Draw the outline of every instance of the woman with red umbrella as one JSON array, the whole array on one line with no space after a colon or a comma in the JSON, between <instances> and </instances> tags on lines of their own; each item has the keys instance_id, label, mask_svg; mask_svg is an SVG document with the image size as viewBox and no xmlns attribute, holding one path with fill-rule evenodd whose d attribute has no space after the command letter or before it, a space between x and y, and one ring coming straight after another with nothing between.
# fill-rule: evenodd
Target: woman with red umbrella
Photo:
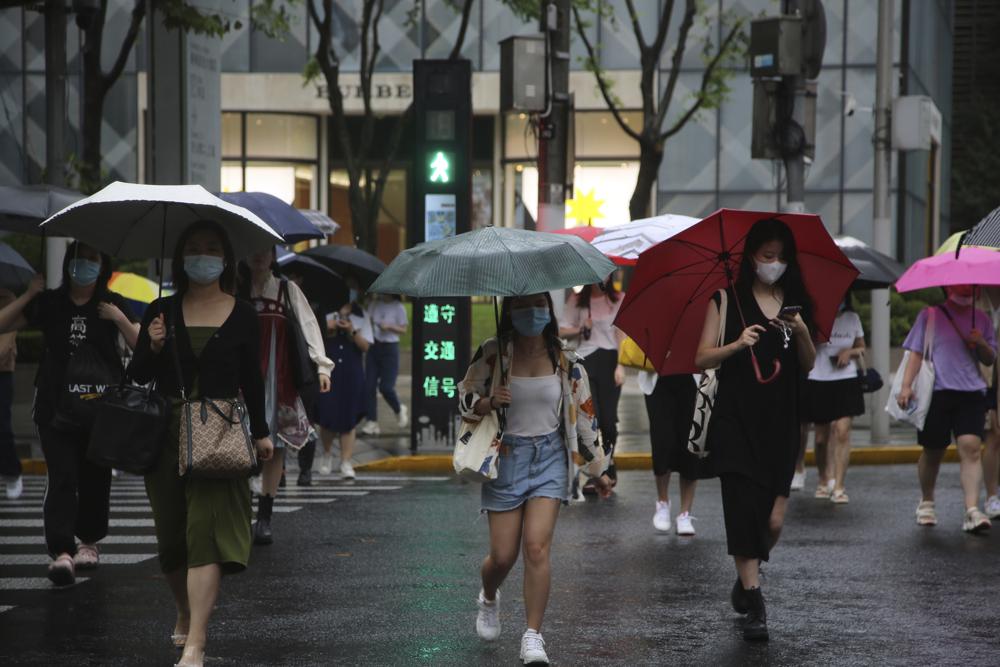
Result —
<instances>
[{"instance_id":1,"label":"woman with red umbrella","mask_svg":"<svg viewBox=\"0 0 1000 667\"><path fill-rule=\"evenodd\" d=\"M714 295L715 307L709 305L694 362L702 369L718 368L718 388L707 437L713 475L720 477L729 555L734 557L738 577L732 592L733 609L747 615L742 631L746 640L767 640L766 610L759 583L759 563L768 559L781 531L799 444L799 420L798 389L801 375L811 370L816 355L810 330L813 311L812 300L806 290L798 260L796 242L787 224L774 218L756 221L747 235L735 285L726 290L725 330L720 340L722 294Z\"/></svg>"}]
</instances>

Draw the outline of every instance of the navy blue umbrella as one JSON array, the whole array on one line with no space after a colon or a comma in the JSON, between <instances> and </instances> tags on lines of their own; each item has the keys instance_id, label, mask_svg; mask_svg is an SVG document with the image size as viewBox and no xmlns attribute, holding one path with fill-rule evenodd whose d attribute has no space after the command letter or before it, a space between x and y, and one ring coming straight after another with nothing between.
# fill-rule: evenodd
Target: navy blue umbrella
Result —
<instances>
[{"instance_id":1,"label":"navy blue umbrella","mask_svg":"<svg viewBox=\"0 0 1000 667\"><path fill-rule=\"evenodd\" d=\"M281 247L277 249L277 271L287 277L297 277L301 279L299 284L307 299L323 313L331 312L339 308L349 300L349 288L339 274L319 261L287 250Z\"/></svg>"},{"instance_id":2,"label":"navy blue umbrella","mask_svg":"<svg viewBox=\"0 0 1000 667\"><path fill-rule=\"evenodd\" d=\"M295 243L308 240L325 238L325 234L318 229L297 209L275 196L261 192L236 192L234 193L218 193L218 197L230 203L246 208L258 216L288 243Z\"/></svg>"},{"instance_id":3,"label":"navy blue umbrella","mask_svg":"<svg viewBox=\"0 0 1000 667\"><path fill-rule=\"evenodd\" d=\"M6 243L0 243L0 286L15 292L24 292L36 272L31 266L19 253Z\"/></svg>"}]
</instances>

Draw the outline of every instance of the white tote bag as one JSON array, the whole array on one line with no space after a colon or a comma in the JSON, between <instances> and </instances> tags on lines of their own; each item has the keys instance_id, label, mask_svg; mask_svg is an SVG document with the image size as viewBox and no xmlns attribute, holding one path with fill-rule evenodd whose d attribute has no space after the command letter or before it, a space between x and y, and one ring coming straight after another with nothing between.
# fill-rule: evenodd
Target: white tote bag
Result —
<instances>
[{"instance_id":1,"label":"white tote bag","mask_svg":"<svg viewBox=\"0 0 1000 667\"><path fill-rule=\"evenodd\" d=\"M472 482L485 483L495 479L498 473L498 459L503 433L504 418L495 410L491 410L477 422L467 422L463 419L453 454L453 468L459 476ZM494 367L490 395L494 393L500 373Z\"/></svg>"},{"instance_id":2,"label":"white tote bag","mask_svg":"<svg viewBox=\"0 0 1000 667\"><path fill-rule=\"evenodd\" d=\"M707 434L712 411L718 387L717 368L704 370L697 388L696 403L689 435L688 450L699 458L706 458L709 454L706 448ZM725 334L728 305L728 298L726 290L721 290L719 334L717 347L722 347L725 341Z\"/></svg>"},{"instance_id":3,"label":"white tote bag","mask_svg":"<svg viewBox=\"0 0 1000 667\"><path fill-rule=\"evenodd\" d=\"M907 408L900 408L897 399L902 387L903 377L911 355L911 351L906 351L894 376L890 394L885 409L888 414L897 420L911 424L919 430L923 430L926 417L929 410L935 383L935 371L932 356L933 343L935 335L935 308L929 308L925 324L923 360L911 387L914 395Z\"/></svg>"}]
</instances>

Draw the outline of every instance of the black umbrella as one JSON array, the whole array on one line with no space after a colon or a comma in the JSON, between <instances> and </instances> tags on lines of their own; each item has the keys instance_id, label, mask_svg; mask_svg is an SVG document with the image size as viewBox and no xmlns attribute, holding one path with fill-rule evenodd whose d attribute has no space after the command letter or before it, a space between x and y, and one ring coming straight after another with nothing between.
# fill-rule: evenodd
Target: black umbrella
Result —
<instances>
[{"instance_id":1,"label":"black umbrella","mask_svg":"<svg viewBox=\"0 0 1000 667\"><path fill-rule=\"evenodd\" d=\"M888 287L894 284L905 270L903 266L890 257L876 250L858 239L847 236L835 237L836 244L861 273L852 285L852 289L879 289Z\"/></svg>"},{"instance_id":2,"label":"black umbrella","mask_svg":"<svg viewBox=\"0 0 1000 667\"><path fill-rule=\"evenodd\" d=\"M956 253L956 257L963 246L980 246L992 248L1000 248L1000 207L998 207L981 220L961 237Z\"/></svg>"},{"instance_id":3,"label":"black umbrella","mask_svg":"<svg viewBox=\"0 0 1000 667\"><path fill-rule=\"evenodd\" d=\"M335 311L349 301L349 289L342 277L333 270L316 260L279 247L277 253L278 272L287 277L298 276L302 278L300 286L307 299L325 313Z\"/></svg>"},{"instance_id":4,"label":"black umbrella","mask_svg":"<svg viewBox=\"0 0 1000 667\"><path fill-rule=\"evenodd\" d=\"M44 231L39 227L40 223L71 204L85 197L81 193L68 189L45 185L31 185L27 186L0 186L0 230L41 236Z\"/></svg>"},{"instance_id":5,"label":"black umbrella","mask_svg":"<svg viewBox=\"0 0 1000 667\"><path fill-rule=\"evenodd\" d=\"M319 261L343 276L353 275L358 281L361 288L366 290L386 268L385 264L376 257L358 248L339 245L325 245L306 250L303 254Z\"/></svg>"},{"instance_id":6,"label":"black umbrella","mask_svg":"<svg viewBox=\"0 0 1000 667\"><path fill-rule=\"evenodd\" d=\"M0 242L0 287L16 292L23 292L36 274L35 270L17 251L7 244Z\"/></svg>"}]
</instances>

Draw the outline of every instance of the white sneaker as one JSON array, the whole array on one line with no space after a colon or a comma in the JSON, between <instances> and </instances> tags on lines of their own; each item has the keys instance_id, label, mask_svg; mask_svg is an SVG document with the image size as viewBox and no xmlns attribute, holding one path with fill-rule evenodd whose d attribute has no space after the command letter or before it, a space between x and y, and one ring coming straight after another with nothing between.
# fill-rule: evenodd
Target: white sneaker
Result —
<instances>
[{"instance_id":1,"label":"white sneaker","mask_svg":"<svg viewBox=\"0 0 1000 667\"><path fill-rule=\"evenodd\" d=\"M23 492L23 481L21 476L5 478L6 484L6 497L11 500L15 500L21 496Z\"/></svg>"},{"instance_id":2,"label":"white sneaker","mask_svg":"<svg viewBox=\"0 0 1000 667\"><path fill-rule=\"evenodd\" d=\"M657 501L656 506L656 510L653 519L653 524L655 529L660 532L669 532L672 527L669 501Z\"/></svg>"},{"instance_id":3,"label":"white sneaker","mask_svg":"<svg viewBox=\"0 0 1000 667\"><path fill-rule=\"evenodd\" d=\"M963 523L963 528L964 532L977 533L991 528L991 523L984 513L976 507L971 507L967 509Z\"/></svg>"},{"instance_id":4,"label":"white sneaker","mask_svg":"<svg viewBox=\"0 0 1000 667\"><path fill-rule=\"evenodd\" d=\"M331 473L332 469L332 454L323 454L320 458L319 472L323 475L327 475Z\"/></svg>"},{"instance_id":5,"label":"white sneaker","mask_svg":"<svg viewBox=\"0 0 1000 667\"><path fill-rule=\"evenodd\" d=\"M262 479L260 475L250 477L250 489L253 494L258 496L262 495Z\"/></svg>"},{"instance_id":6,"label":"white sneaker","mask_svg":"<svg viewBox=\"0 0 1000 667\"><path fill-rule=\"evenodd\" d=\"M676 527L677 535L682 536L695 536L695 531L693 524L694 517L690 516L688 512L680 513L676 520Z\"/></svg>"},{"instance_id":7,"label":"white sneaker","mask_svg":"<svg viewBox=\"0 0 1000 667\"><path fill-rule=\"evenodd\" d=\"M355 471L353 467L350 462L346 461L341 463L340 472L344 479L355 479L356 475Z\"/></svg>"},{"instance_id":8,"label":"white sneaker","mask_svg":"<svg viewBox=\"0 0 1000 667\"><path fill-rule=\"evenodd\" d=\"M400 404L400 411L398 415L398 425L400 429L404 429L408 427L409 423L409 410L405 404Z\"/></svg>"},{"instance_id":9,"label":"white sneaker","mask_svg":"<svg viewBox=\"0 0 1000 667\"><path fill-rule=\"evenodd\" d=\"M484 597L483 591L481 590L477 599L478 610L476 622L476 630L479 637L486 641L495 641L499 636L501 632L501 626L499 617L500 605L500 594L499 589L496 593L495 600L491 602L487 602Z\"/></svg>"},{"instance_id":10,"label":"white sneaker","mask_svg":"<svg viewBox=\"0 0 1000 667\"><path fill-rule=\"evenodd\" d=\"M545 644L544 640L541 634L534 630L528 629L522 637L520 655L521 659L524 665L537 664L549 665L549 661L544 648Z\"/></svg>"},{"instance_id":11,"label":"white sneaker","mask_svg":"<svg viewBox=\"0 0 1000 667\"><path fill-rule=\"evenodd\" d=\"M376 436L380 434L380 428L377 422L372 420L368 420L360 429L360 430L363 435Z\"/></svg>"},{"instance_id":12,"label":"white sneaker","mask_svg":"<svg viewBox=\"0 0 1000 667\"><path fill-rule=\"evenodd\" d=\"M792 491L800 491L804 489L807 474L805 470L801 472L796 471L793 476L790 487Z\"/></svg>"},{"instance_id":13,"label":"white sneaker","mask_svg":"<svg viewBox=\"0 0 1000 667\"><path fill-rule=\"evenodd\" d=\"M990 519L995 519L1000 518L1000 497L996 496L992 496L987 499L985 506L985 512Z\"/></svg>"}]
</instances>

